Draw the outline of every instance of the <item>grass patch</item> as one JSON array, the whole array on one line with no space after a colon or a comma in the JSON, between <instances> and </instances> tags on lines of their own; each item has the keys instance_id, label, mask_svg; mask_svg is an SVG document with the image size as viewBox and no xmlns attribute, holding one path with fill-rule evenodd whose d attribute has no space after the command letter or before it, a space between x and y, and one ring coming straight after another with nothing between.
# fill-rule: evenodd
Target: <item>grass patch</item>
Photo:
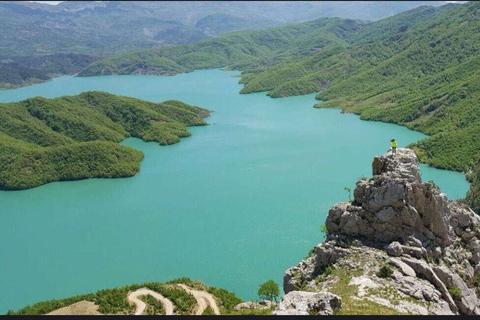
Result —
<instances>
[{"instance_id":1,"label":"grass patch","mask_svg":"<svg viewBox=\"0 0 480 320\"><path fill-rule=\"evenodd\" d=\"M145 295L139 297L140 300L146 303L147 306L145 310L145 314L148 315L165 315L165 311L163 307L163 304L155 298L150 295Z\"/></svg>"},{"instance_id":2,"label":"grass patch","mask_svg":"<svg viewBox=\"0 0 480 320\"><path fill-rule=\"evenodd\" d=\"M343 268L336 268L334 274L339 279L332 287L327 290L330 292L339 295L342 299L342 308L334 314L339 315L398 315L402 314L399 311L365 299L361 300L355 299L354 297L358 296L358 286L354 285L349 285L352 276L359 276L363 274L363 272L357 269L351 270Z\"/></svg>"}]
</instances>

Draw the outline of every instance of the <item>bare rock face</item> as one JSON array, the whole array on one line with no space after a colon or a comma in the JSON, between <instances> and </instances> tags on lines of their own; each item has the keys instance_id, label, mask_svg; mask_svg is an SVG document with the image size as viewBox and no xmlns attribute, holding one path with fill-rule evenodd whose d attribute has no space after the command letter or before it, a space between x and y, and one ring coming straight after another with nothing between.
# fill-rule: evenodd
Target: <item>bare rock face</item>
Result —
<instances>
[{"instance_id":1,"label":"bare rock face","mask_svg":"<svg viewBox=\"0 0 480 320\"><path fill-rule=\"evenodd\" d=\"M444 245L449 244L454 236L448 221L451 215L451 209L445 195L429 184L422 183L416 157L413 151L408 149L399 149L396 156L389 154L379 157L375 157L372 170L375 174L372 179L363 179L358 181L354 193L354 200L353 204L340 203L335 205L330 211L326 224L327 228L333 232L341 235L366 238L378 243L386 244L399 240L405 242L411 236L422 243L426 242L432 245Z\"/></svg>"},{"instance_id":2,"label":"bare rock face","mask_svg":"<svg viewBox=\"0 0 480 320\"><path fill-rule=\"evenodd\" d=\"M255 309L260 310L265 309L269 309L271 308L273 304L272 301L266 300L262 300L264 301L256 302L249 301L238 304L234 307L234 310L249 309Z\"/></svg>"},{"instance_id":3,"label":"bare rock face","mask_svg":"<svg viewBox=\"0 0 480 320\"><path fill-rule=\"evenodd\" d=\"M341 306L341 299L339 296L326 292L315 292L291 291L281 300L272 314L275 315L332 315L334 312L339 310Z\"/></svg>"},{"instance_id":4,"label":"bare rock face","mask_svg":"<svg viewBox=\"0 0 480 320\"><path fill-rule=\"evenodd\" d=\"M416 155L412 150L399 148L396 155L388 154L374 158L372 165L373 178L359 180L354 191L354 200L350 203L337 203L329 211L326 223L328 233L326 241L314 247L312 256L286 271L284 279L284 293L303 291L340 293L348 291L358 299L344 301L344 306L353 305L359 299L366 303L375 304L392 314L398 313L429 314L455 314L480 315L480 242L480 217L464 204L450 200L434 184L422 182ZM342 283L342 279L355 274L355 279L364 279L348 284ZM377 309L372 306L372 313Z\"/></svg>"}]
</instances>

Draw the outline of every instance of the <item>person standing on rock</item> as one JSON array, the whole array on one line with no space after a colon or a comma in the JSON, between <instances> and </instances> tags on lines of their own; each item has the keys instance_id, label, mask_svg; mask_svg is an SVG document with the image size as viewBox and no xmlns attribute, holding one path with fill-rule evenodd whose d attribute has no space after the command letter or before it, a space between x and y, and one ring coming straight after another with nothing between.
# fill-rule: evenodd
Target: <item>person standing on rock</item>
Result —
<instances>
[{"instance_id":1,"label":"person standing on rock","mask_svg":"<svg viewBox=\"0 0 480 320\"><path fill-rule=\"evenodd\" d=\"M397 143L395 139L391 139L391 146L392 154L396 155L396 149L398 144Z\"/></svg>"}]
</instances>

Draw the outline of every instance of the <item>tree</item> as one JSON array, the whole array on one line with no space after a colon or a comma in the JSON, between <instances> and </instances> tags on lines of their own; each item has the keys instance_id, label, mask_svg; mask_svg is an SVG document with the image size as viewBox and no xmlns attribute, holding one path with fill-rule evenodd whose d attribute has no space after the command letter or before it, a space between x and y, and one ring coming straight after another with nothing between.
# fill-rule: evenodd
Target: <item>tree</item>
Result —
<instances>
[{"instance_id":1,"label":"tree","mask_svg":"<svg viewBox=\"0 0 480 320\"><path fill-rule=\"evenodd\" d=\"M260 285L259 284L258 296L263 300L265 300L276 301L280 293L279 287L277 283L276 283L272 280L268 280L268 281Z\"/></svg>"}]
</instances>

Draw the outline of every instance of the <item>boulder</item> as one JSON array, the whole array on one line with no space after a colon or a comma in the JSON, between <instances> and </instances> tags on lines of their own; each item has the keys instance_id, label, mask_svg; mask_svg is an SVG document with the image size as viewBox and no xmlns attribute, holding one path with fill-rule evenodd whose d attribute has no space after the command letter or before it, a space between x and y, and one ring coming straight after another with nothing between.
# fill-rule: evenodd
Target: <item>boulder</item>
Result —
<instances>
[{"instance_id":1,"label":"boulder","mask_svg":"<svg viewBox=\"0 0 480 320\"><path fill-rule=\"evenodd\" d=\"M393 258L392 258L387 262L390 264L395 266L399 268L400 270L405 276L416 277L416 273L415 272L410 266L403 262L397 259Z\"/></svg>"},{"instance_id":2,"label":"boulder","mask_svg":"<svg viewBox=\"0 0 480 320\"><path fill-rule=\"evenodd\" d=\"M386 251L388 255L395 257L402 255L403 251L402 246L399 242L395 241L391 243L390 243L387 248Z\"/></svg>"},{"instance_id":3,"label":"boulder","mask_svg":"<svg viewBox=\"0 0 480 320\"><path fill-rule=\"evenodd\" d=\"M234 307L234 310L238 310L236 311L243 309L252 309L253 307L253 302L249 301L245 302L238 304Z\"/></svg>"}]
</instances>

